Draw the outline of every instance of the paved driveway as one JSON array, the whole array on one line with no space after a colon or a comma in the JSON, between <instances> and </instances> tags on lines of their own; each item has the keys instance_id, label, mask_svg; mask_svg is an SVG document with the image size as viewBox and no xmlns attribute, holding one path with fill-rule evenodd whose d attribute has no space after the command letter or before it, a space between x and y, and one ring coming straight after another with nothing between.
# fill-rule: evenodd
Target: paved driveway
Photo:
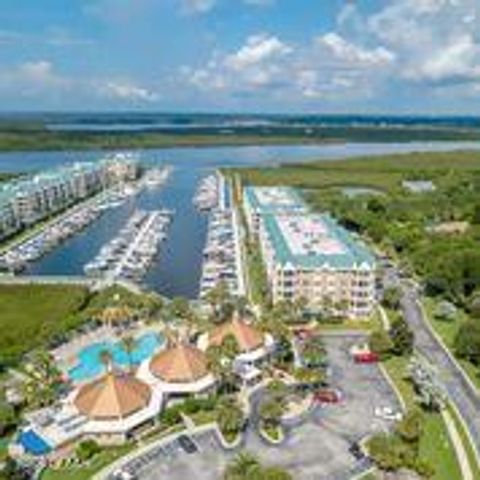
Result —
<instances>
[{"instance_id":1,"label":"paved driveway","mask_svg":"<svg viewBox=\"0 0 480 480\"><path fill-rule=\"evenodd\" d=\"M340 387L345 394L345 402L341 405L334 405L315 410L307 420L289 431L285 443L277 447L268 446L261 440L253 429L247 432L243 448L257 455L263 462L280 466L289 470L296 480L345 480L364 470L369 465L357 461L349 452L349 445L376 431L382 431L389 427L388 423L375 418L373 412L376 405L398 407L395 396L376 365L354 365L349 358L348 351L355 339L351 337L327 337L326 341L332 368L331 376L333 385ZM139 480L219 480L227 462L237 453L223 451L213 431L193 436L199 448L198 453L186 454L176 442L152 452L149 458L140 459L134 464L128 465L137 473Z\"/></svg>"}]
</instances>

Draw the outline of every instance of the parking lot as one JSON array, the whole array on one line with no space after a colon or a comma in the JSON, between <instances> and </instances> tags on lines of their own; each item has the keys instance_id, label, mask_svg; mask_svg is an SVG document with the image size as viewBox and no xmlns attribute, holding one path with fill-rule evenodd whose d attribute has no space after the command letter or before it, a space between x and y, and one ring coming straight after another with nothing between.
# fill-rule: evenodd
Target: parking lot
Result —
<instances>
[{"instance_id":1,"label":"parking lot","mask_svg":"<svg viewBox=\"0 0 480 480\"><path fill-rule=\"evenodd\" d=\"M265 463L278 465L290 471L296 480L346 480L365 469L369 461L356 459L348 450L351 445L374 432L387 429L391 424L387 421L375 417L374 408L387 406L398 408L396 398L376 365L356 365L349 359L349 348L356 340L352 337L335 336L325 338L330 360L332 385L341 389L344 394L344 399L341 404L330 405L316 409L306 421L288 431L286 441L280 446L272 447L265 444L253 429L247 432L243 448L254 453ZM222 478L223 469L236 452L224 452L213 431L191 436L198 449L195 453L187 453L177 440L166 446L156 448L147 455L132 462L125 467L141 480L184 480L188 479L201 480L218 480Z\"/></svg>"}]
</instances>

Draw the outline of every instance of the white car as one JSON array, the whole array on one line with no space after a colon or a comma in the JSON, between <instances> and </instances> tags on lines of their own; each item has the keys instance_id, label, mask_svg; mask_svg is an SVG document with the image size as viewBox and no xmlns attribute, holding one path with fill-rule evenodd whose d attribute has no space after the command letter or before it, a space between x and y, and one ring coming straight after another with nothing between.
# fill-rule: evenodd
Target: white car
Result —
<instances>
[{"instance_id":1,"label":"white car","mask_svg":"<svg viewBox=\"0 0 480 480\"><path fill-rule=\"evenodd\" d=\"M376 407L374 413L376 417L391 421L400 421L402 418L402 413L393 409L394 408L388 407Z\"/></svg>"}]
</instances>

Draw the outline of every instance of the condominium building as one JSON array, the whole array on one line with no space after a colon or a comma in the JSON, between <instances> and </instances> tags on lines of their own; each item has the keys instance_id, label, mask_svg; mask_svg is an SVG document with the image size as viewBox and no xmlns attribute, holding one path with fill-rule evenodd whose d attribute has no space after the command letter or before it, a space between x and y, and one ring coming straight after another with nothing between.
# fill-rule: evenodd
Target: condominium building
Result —
<instances>
[{"instance_id":1,"label":"condominium building","mask_svg":"<svg viewBox=\"0 0 480 480\"><path fill-rule=\"evenodd\" d=\"M31 225L60 210L69 206L75 202L86 198L108 187L125 180L132 180L137 176L138 168L137 162L128 157L118 155L98 162L83 162L57 168L28 177L0 184L0 239L12 234L23 227Z\"/></svg>"},{"instance_id":2,"label":"condominium building","mask_svg":"<svg viewBox=\"0 0 480 480\"><path fill-rule=\"evenodd\" d=\"M308 210L303 200L294 188L280 186L282 187L245 187L243 195L243 207L245 212L248 225L251 233L258 235L262 216L268 214L288 213L292 214L297 213L306 213Z\"/></svg>"},{"instance_id":3,"label":"condominium building","mask_svg":"<svg viewBox=\"0 0 480 480\"><path fill-rule=\"evenodd\" d=\"M309 311L331 311L354 318L366 317L371 313L375 299L375 259L365 245L337 223L330 215L311 213L295 192L285 188L274 188L270 194L266 187L260 188L249 188L244 198L247 221L257 235L265 265L269 285L273 301L305 299Z\"/></svg>"}]
</instances>

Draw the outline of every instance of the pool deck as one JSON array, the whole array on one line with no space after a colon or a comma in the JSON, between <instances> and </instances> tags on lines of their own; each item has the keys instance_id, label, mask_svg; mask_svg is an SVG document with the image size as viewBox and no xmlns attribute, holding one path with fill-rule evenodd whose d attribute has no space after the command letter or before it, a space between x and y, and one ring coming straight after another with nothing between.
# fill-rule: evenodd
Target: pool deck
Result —
<instances>
[{"instance_id":1,"label":"pool deck","mask_svg":"<svg viewBox=\"0 0 480 480\"><path fill-rule=\"evenodd\" d=\"M96 329L84 334L76 336L75 338L53 350L51 352L55 359L59 368L66 373L78 364L79 360L78 356L83 349L95 343L109 342L114 343L119 342L126 334L136 338L149 333L160 333L164 330L162 325L153 326L151 325L140 324L134 328L121 331L113 327L104 325Z\"/></svg>"}]
</instances>

